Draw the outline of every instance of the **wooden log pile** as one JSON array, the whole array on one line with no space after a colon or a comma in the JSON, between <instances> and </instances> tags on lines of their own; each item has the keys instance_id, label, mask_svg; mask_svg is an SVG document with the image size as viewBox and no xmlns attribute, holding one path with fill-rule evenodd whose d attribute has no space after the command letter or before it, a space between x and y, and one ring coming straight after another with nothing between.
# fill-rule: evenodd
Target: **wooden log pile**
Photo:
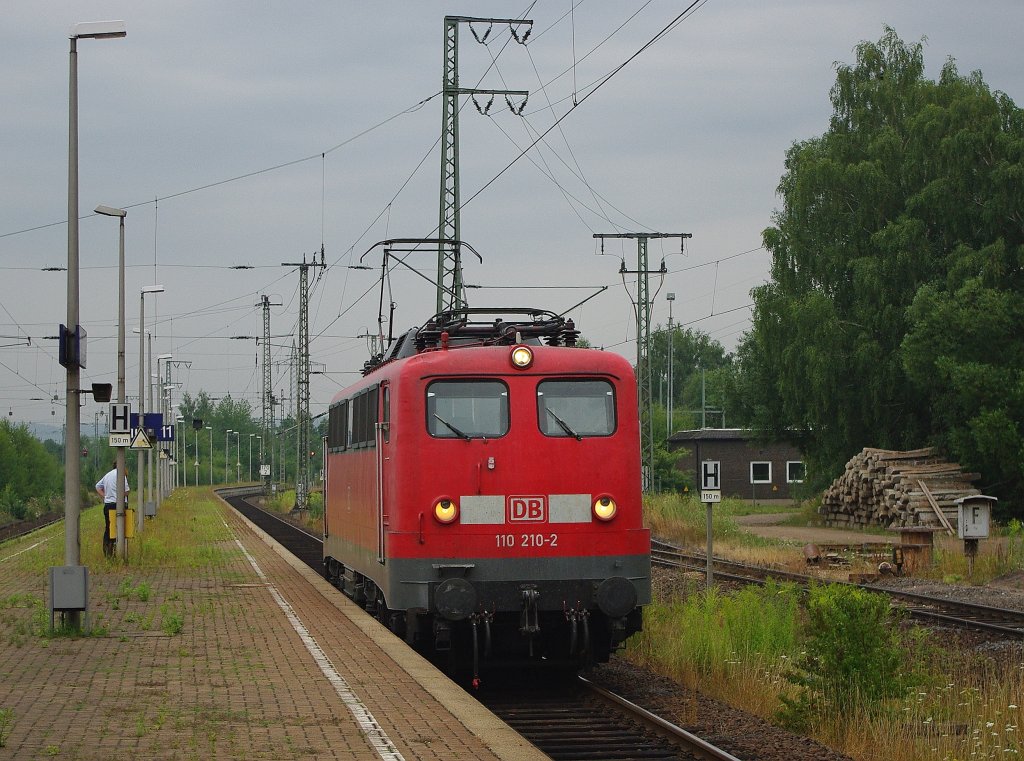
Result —
<instances>
[{"instance_id":1,"label":"wooden log pile","mask_svg":"<svg viewBox=\"0 0 1024 761\"><path fill-rule=\"evenodd\" d=\"M825 490L819 513L824 516L826 525L836 527L862 527L874 525L893 528L904 527L928 527L943 528L947 522L954 531L957 523L957 498L981 493L972 484L981 477L976 473L964 473L958 464L945 461L931 448L903 451L866 448L847 463L844 473Z\"/></svg>"}]
</instances>

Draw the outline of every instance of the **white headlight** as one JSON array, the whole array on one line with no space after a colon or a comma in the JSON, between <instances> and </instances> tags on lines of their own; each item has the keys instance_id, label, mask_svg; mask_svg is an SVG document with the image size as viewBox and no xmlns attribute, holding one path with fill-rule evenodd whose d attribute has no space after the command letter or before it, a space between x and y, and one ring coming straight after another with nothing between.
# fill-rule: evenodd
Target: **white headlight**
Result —
<instances>
[{"instance_id":1,"label":"white headlight","mask_svg":"<svg viewBox=\"0 0 1024 761\"><path fill-rule=\"evenodd\" d=\"M533 351L527 346L520 345L513 348L510 356L513 366L520 369L526 369L532 364L533 358Z\"/></svg>"},{"instance_id":2,"label":"white headlight","mask_svg":"<svg viewBox=\"0 0 1024 761\"><path fill-rule=\"evenodd\" d=\"M449 499L445 498L437 501L434 506L433 511L434 516L437 521L444 524L452 523L458 517L458 507L456 503Z\"/></svg>"},{"instance_id":3,"label":"white headlight","mask_svg":"<svg viewBox=\"0 0 1024 761\"><path fill-rule=\"evenodd\" d=\"M596 518L603 521L609 521L613 519L617 512L617 506L615 501L609 496L603 496L594 501L593 507L593 512Z\"/></svg>"}]
</instances>

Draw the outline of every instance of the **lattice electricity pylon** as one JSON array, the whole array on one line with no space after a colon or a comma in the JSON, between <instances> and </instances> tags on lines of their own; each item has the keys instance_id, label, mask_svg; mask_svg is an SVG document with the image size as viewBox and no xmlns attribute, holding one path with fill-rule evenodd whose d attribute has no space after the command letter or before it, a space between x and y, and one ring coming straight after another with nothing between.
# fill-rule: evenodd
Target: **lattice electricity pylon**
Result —
<instances>
[{"instance_id":1,"label":"lattice electricity pylon","mask_svg":"<svg viewBox=\"0 0 1024 761\"><path fill-rule=\"evenodd\" d=\"M638 409L640 421L642 484L644 492L651 490L653 483L654 453L653 398L652 368L649 356L651 311L653 303L649 294L648 274L666 275L668 271L663 260L658 270L648 270L647 242L653 238L679 238L681 247L685 239L693 236L688 233L650 233L593 234L594 238L601 239L602 254L604 250L604 240L608 238L625 238L636 239L638 244L638 264L636 270L627 270L623 260L619 270L620 274L638 274L636 307L637 327L637 351L636 374L638 390Z\"/></svg>"},{"instance_id":2,"label":"lattice electricity pylon","mask_svg":"<svg viewBox=\"0 0 1024 761\"><path fill-rule=\"evenodd\" d=\"M458 140L458 95L497 95L504 95L512 113L521 113L529 91L520 91L460 88L458 76L458 28L461 23L469 24L476 40L485 44L493 24L508 24L515 40L524 45L532 29L532 20L445 16L444 21L444 66L443 75L440 208L438 231L439 240L437 288L437 313L466 307L461 265L460 208ZM472 26L474 24L488 24L488 30L480 36ZM521 97L524 101L515 107L512 103L512 97ZM529 27L520 35L518 31L521 26Z\"/></svg>"},{"instance_id":3,"label":"lattice electricity pylon","mask_svg":"<svg viewBox=\"0 0 1024 761\"><path fill-rule=\"evenodd\" d=\"M309 298L308 269L325 266L323 250L321 248L321 261L317 261L307 262L304 254L302 263L282 263L282 266L298 267L300 274L300 295L296 379L296 406L297 448L296 501L293 511L307 510L310 486L309 450L310 438L310 416L309 412L310 394L309 388L310 360L308 312Z\"/></svg>"},{"instance_id":4,"label":"lattice electricity pylon","mask_svg":"<svg viewBox=\"0 0 1024 761\"><path fill-rule=\"evenodd\" d=\"M262 294L257 305L262 307L263 315L262 377L261 401L262 405L261 428L261 453L264 453L271 448L270 435L273 424L272 366L271 362L270 345L271 331L270 306L281 306L281 302L273 303L267 295ZM260 467L261 479L263 483L265 492L269 492L272 475L269 471L263 476L266 454L261 454Z\"/></svg>"}]
</instances>

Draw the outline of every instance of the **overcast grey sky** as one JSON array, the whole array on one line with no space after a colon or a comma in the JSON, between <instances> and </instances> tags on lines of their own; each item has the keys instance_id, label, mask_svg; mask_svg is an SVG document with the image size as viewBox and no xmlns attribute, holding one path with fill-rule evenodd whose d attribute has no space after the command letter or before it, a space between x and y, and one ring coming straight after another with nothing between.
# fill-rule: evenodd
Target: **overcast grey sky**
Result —
<instances>
[{"instance_id":1,"label":"overcast grey sky","mask_svg":"<svg viewBox=\"0 0 1024 761\"><path fill-rule=\"evenodd\" d=\"M670 275L657 288L654 323L668 321L667 291L676 293L672 318L709 334L731 350L749 323L749 291L767 278L769 256L760 248L762 231L770 222L787 147L827 129L835 61L852 62L858 41L879 39L887 23L909 42L924 38L927 70L933 78L949 55L964 72L980 68L988 84L1021 103L1024 92L1019 40L1024 14L1022 0L947 1L805 0L709 0L584 101L537 147L475 195L573 104L687 7L688 2L574 2L485 2L164 3L8 0L0 33L0 336L0 403L13 420L61 424L63 408L33 398L63 397L64 374L49 336L65 318L66 274L41 270L67 264L68 29L75 22L124 18L127 38L79 42L81 265L81 322L90 335L84 382L116 380L117 220L90 214L97 204L127 208L128 325L137 328L141 287L161 283L167 292L147 299L147 328L155 324L154 351L192 364L175 369L183 390L247 398L258 411L261 379L255 341L229 337L262 334L259 294L273 297L272 332L283 337L296 331L298 273L282 265L324 248L329 267L311 296L312 358L328 370L312 382L312 411L319 413L369 356L362 334L376 329L379 272L348 269L378 239L434 235L438 214L443 15L518 17L528 9L535 28L525 47L510 41L507 27L495 27L484 46L461 28L460 84L532 92L522 116L512 115L499 98L485 116L466 98L460 119L462 199L462 237L485 257L465 261L465 278L472 306L528 304L560 312L606 285L611 287L571 315L591 342L635 358L635 316L618 264L636 269L636 242L608 244L601 258L593 232L654 231L692 233L682 256L676 243L650 243L652 268L665 256ZM431 286L405 271L391 279L397 332L428 318L435 300ZM128 333L128 394L138 385L138 337ZM287 361L290 338L274 339L274 362ZM274 387L288 395L287 368L277 366ZM82 410L88 428L99 405Z\"/></svg>"}]
</instances>

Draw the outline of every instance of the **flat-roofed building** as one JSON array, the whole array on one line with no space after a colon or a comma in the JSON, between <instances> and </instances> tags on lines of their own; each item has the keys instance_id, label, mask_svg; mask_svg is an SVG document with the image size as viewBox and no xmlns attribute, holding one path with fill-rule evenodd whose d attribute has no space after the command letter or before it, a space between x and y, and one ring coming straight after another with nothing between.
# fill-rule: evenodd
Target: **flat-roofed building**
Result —
<instances>
[{"instance_id":1,"label":"flat-roofed building","mask_svg":"<svg viewBox=\"0 0 1024 761\"><path fill-rule=\"evenodd\" d=\"M777 442L765 443L759 440L753 431L742 429L704 429L679 431L668 438L669 451L678 452L677 468L692 475L695 489L700 489L699 464L703 461L719 462L722 496L744 499L760 503L775 501L789 504L794 498L792 492L795 485L804 482L805 468L802 454L790 444Z\"/></svg>"}]
</instances>

